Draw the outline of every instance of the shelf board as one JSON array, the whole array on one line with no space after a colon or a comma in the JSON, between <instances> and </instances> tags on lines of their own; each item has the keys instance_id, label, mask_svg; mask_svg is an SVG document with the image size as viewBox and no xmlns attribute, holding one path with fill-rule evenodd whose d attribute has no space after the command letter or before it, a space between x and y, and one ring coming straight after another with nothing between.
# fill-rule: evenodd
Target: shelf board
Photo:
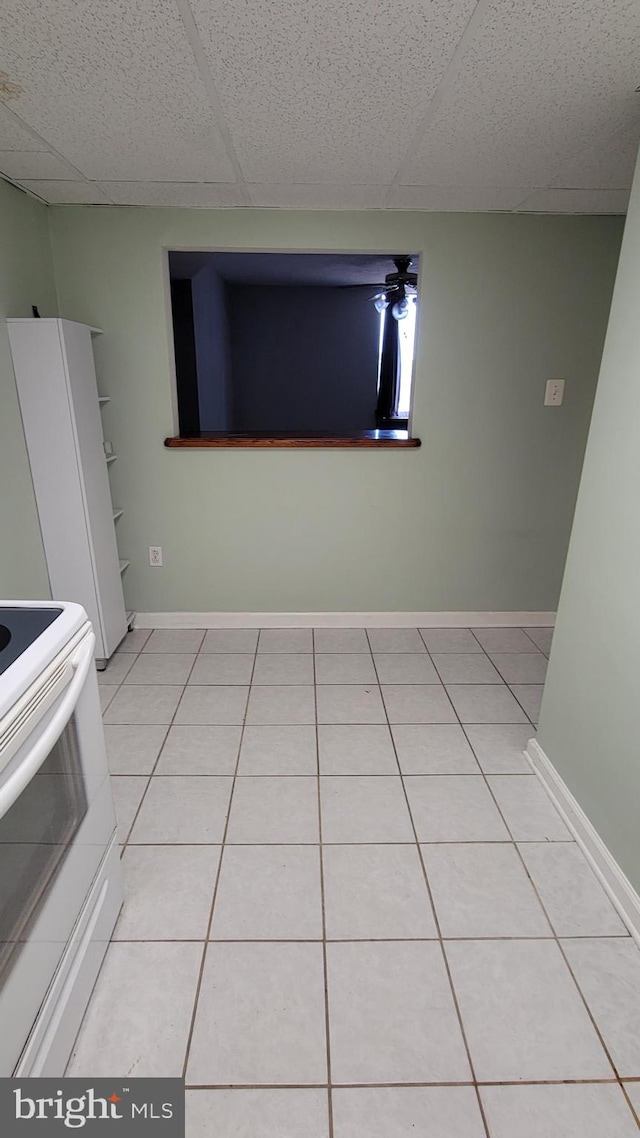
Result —
<instances>
[{"instance_id":1,"label":"shelf board","mask_svg":"<svg viewBox=\"0 0 640 1138\"><path fill-rule=\"evenodd\" d=\"M189 436L178 436L165 439L164 444L166 448L292 448L416 448L421 446L420 438L410 436L406 430L380 429L360 432L347 436L337 436L317 434L296 434L286 432L256 435L220 432L202 432Z\"/></svg>"},{"instance_id":2,"label":"shelf board","mask_svg":"<svg viewBox=\"0 0 640 1138\"><path fill-rule=\"evenodd\" d=\"M106 456L106 460L107 464L111 463L116 460L118 456L115 454L111 454L113 455L108 455Z\"/></svg>"},{"instance_id":3,"label":"shelf board","mask_svg":"<svg viewBox=\"0 0 640 1138\"><path fill-rule=\"evenodd\" d=\"M99 396L98 399L99 404L102 405L106 404L110 402L110 397L104 396Z\"/></svg>"},{"instance_id":4,"label":"shelf board","mask_svg":"<svg viewBox=\"0 0 640 1138\"><path fill-rule=\"evenodd\" d=\"M130 561L128 560L121 560L120 559L119 564L120 573L122 573L126 570L130 563Z\"/></svg>"},{"instance_id":5,"label":"shelf board","mask_svg":"<svg viewBox=\"0 0 640 1138\"><path fill-rule=\"evenodd\" d=\"M123 515L124 511L123 509L114 509L113 512L113 520L114 522Z\"/></svg>"}]
</instances>

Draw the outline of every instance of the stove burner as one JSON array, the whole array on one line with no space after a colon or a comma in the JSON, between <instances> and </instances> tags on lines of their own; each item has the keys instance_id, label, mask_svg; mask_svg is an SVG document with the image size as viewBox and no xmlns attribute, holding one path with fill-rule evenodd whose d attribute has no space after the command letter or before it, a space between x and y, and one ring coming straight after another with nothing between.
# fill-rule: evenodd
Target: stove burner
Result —
<instances>
[{"instance_id":1,"label":"stove burner","mask_svg":"<svg viewBox=\"0 0 640 1138\"><path fill-rule=\"evenodd\" d=\"M9 629L4 625L0 625L0 652L4 650L10 642L11 638L11 633Z\"/></svg>"}]
</instances>

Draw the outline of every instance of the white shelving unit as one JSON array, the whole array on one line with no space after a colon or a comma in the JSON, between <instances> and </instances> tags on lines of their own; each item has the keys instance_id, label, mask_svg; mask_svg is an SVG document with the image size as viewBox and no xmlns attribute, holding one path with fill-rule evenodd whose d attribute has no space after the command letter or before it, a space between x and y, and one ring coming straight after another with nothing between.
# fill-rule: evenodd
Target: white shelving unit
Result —
<instances>
[{"instance_id":1,"label":"white shelving unit","mask_svg":"<svg viewBox=\"0 0 640 1138\"><path fill-rule=\"evenodd\" d=\"M108 471L117 455L105 455L100 409L109 402L109 397L98 395L91 338L100 330L68 320L28 318L7 320L19 399L53 599L81 602L90 617L96 636L96 660L105 661L112 655L125 634L133 616L126 614L121 577L129 562L121 559L116 544L115 521L124 512L112 505Z\"/></svg>"}]
</instances>

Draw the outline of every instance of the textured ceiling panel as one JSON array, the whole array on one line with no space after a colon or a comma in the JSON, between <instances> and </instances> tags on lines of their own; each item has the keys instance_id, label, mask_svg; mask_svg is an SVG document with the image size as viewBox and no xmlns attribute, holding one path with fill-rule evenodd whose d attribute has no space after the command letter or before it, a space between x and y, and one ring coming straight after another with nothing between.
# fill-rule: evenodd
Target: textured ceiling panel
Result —
<instances>
[{"instance_id":1,"label":"textured ceiling panel","mask_svg":"<svg viewBox=\"0 0 640 1138\"><path fill-rule=\"evenodd\" d=\"M0 101L0 170L52 202L115 202L132 205L311 209L542 210L565 212L621 212L630 186L640 125L640 0L351 0L19 0L0 0L0 68L10 87L6 105Z\"/></svg>"},{"instance_id":2,"label":"textured ceiling panel","mask_svg":"<svg viewBox=\"0 0 640 1138\"><path fill-rule=\"evenodd\" d=\"M594 190L564 189L556 188L538 191L519 206L518 212L559 213L625 214L628 206L629 190Z\"/></svg>"},{"instance_id":3,"label":"textured ceiling panel","mask_svg":"<svg viewBox=\"0 0 640 1138\"><path fill-rule=\"evenodd\" d=\"M390 208L441 211L509 211L515 209L534 189L492 187L488 188L453 187L398 186L388 195L387 204Z\"/></svg>"},{"instance_id":4,"label":"textured ceiling panel","mask_svg":"<svg viewBox=\"0 0 640 1138\"><path fill-rule=\"evenodd\" d=\"M213 183L162 182L155 183L102 181L102 186L109 197L115 204L134 205L196 207L226 207L244 204L244 198L239 188L235 184Z\"/></svg>"},{"instance_id":5,"label":"textured ceiling panel","mask_svg":"<svg viewBox=\"0 0 640 1138\"><path fill-rule=\"evenodd\" d=\"M248 182L289 182L370 184L390 182L411 141L424 106L436 89L475 6L475 0L350 0L236 0L192 0L193 11L243 172Z\"/></svg>"},{"instance_id":6,"label":"textured ceiling panel","mask_svg":"<svg viewBox=\"0 0 640 1138\"><path fill-rule=\"evenodd\" d=\"M3 0L0 67L24 92L14 100L16 113L89 178L191 180L233 180L233 173L174 0L30 0Z\"/></svg>"},{"instance_id":7,"label":"textured ceiling panel","mask_svg":"<svg viewBox=\"0 0 640 1138\"><path fill-rule=\"evenodd\" d=\"M78 179L78 173L66 163L55 155L48 152L6 152L0 151L0 171L13 180L36 179Z\"/></svg>"},{"instance_id":8,"label":"textured ceiling panel","mask_svg":"<svg viewBox=\"0 0 640 1138\"><path fill-rule=\"evenodd\" d=\"M630 187L637 157L640 138L640 116L624 130L615 134L605 145L590 148L579 157L566 163L554 181L554 185L561 187L615 189Z\"/></svg>"},{"instance_id":9,"label":"textured ceiling panel","mask_svg":"<svg viewBox=\"0 0 640 1138\"><path fill-rule=\"evenodd\" d=\"M387 186L332 185L328 184L249 184L248 188L252 204L259 207L274 207L298 209L359 209L382 208L387 191Z\"/></svg>"},{"instance_id":10,"label":"textured ceiling panel","mask_svg":"<svg viewBox=\"0 0 640 1138\"><path fill-rule=\"evenodd\" d=\"M0 101L0 151L46 151L47 147L45 142L40 140L29 131L11 111L9 107L3 105Z\"/></svg>"},{"instance_id":11,"label":"textured ceiling panel","mask_svg":"<svg viewBox=\"0 0 640 1138\"><path fill-rule=\"evenodd\" d=\"M51 204L109 204L110 200L97 184L80 181L42 181L22 180L22 185Z\"/></svg>"},{"instance_id":12,"label":"textured ceiling panel","mask_svg":"<svg viewBox=\"0 0 640 1138\"><path fill-rule=\"evenodd\" d=\"M634 90L639 81L640 5L637 0L500 0L490 0L479 31L465 51L464 62L452 87L442 93L435 114L402 170L399 181L406 184L489 186L548 185L570 158L580 155L587 147L604 145L612 133L636 116L639 102Z\"/></svg>"}]
</instances>

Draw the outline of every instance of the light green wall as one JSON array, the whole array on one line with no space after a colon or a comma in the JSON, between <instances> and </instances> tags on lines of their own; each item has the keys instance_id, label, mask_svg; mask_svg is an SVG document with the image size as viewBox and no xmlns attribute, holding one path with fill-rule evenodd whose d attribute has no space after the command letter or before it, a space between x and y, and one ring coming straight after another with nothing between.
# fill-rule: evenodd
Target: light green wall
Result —
<instances>
[{"instance_id":1,"label":"light green wall","mask_svg":"<svg viewBox=\"0 0 640 1138\"><path fill-rule=\"evenodd\" d=\"M0 179L0 598L12 599L49 598L50 592L19 408L5 320L6 316L31 316L31 306L36 304L42 317L58 315L46 207Z\"/></svg>"},{"instance_id":2,"label":"light green wall","mask_svg":"<svg viewBox=\"0 0 640 1138\"><path fill-rule=\"evenodd\" d=\"M128 603L139 611L492 610L547 610L556 605L607 318L621 232L621 219L379 212L353 213L52 207L49 212L61 314L105 329L96 346L100 383L113 400L104 413L106 431L120 457L111 470L115 501L127 510L118 527L121 552L132 561L124 579ZM424 445L417 451L167 451L162 440L174 431L162 247L422 252L422 283L414 426ZM567 405L556 411L542 407L545 380L559 376L567 378ZM147 546L163 546L164 569L149 568Z\"/></svg>"},{"instance_id":3,"label":"light green wall","mask_svg":"<svg viewBox=\"0 0 640 1138\"><path fill-rule=\"evenodd\" d=\"M640 681L640 168L639 164L625 232L564 581L538 736L539 742L634 885L640 891L640 723L638 707Z\"/></svg>"}]
</instances>

